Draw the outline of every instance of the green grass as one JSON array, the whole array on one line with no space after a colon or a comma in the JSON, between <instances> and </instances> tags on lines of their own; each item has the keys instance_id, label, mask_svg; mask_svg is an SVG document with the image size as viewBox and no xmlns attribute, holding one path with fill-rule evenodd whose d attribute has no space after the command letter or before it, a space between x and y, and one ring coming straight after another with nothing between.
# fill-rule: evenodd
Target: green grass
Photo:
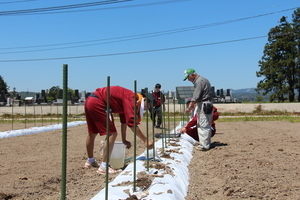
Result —
<instances>
[{"instance_id":1,"label":"green grass","mask_svg":"<svg viewBox=\"0 0 300 200\"><path fill-rule=\"evenodd\" d=\"M241 112L235 113L219 112L220 118L215 122L230 122L251 121L287 121L295 123L300 121L300 113L298 112L290 113L282 111L265 111L258 107L254 112L250 113ZM11 114L3 114L0 119L0 123L12 123L12 120L14 121L13 123L40 123L44 122L53 123L62 123L62 115L53 115L49 114L39 115L25 115L27 116L17 114L12 116ZM173 113L164 113L164 118L167 124L168 119L172 124L174 121L174 116L176 123L183 120L185 121L188 120L188 115L183 115L177 112ZM68 115L68 122L75 121L85 121L85 115ZM115 121L119 121L119 117L115 116ZM143 121L146 122L145 114ZM151 119L147 120L151 123Z\"/></svg>"},{"instance_id":2,"label":"green grass","mask_svg":"<svg viewBox=\"0 0 300 200\"><path fill-rule=\"evenodd\" d=\"M273 116L267 115L269 116L249 116L233 117L235 116L228 118L224 118L220 117L216 122L232 122L249 121L286 121L294 123L300 122L300 116L282 116L284 115L277 116Z\"/></svg>"}]
</instances>

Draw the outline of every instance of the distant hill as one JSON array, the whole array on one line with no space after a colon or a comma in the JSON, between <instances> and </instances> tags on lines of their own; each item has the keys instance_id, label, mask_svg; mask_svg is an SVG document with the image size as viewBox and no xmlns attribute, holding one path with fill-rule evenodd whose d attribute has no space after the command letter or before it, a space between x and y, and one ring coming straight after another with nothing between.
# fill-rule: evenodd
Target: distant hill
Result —
<instances>
[{"instance_id":1,"label":"distant hill","mask_svg":"<svg viewBox=\"0 0 300 200\"><path fill-rule=\"evenodd\" d=\"M251 102L256 101L258 95L255 89L257 88L246 88L244 89L238 89L236 90L230 89L232 94L232 97L237 99L237 101L246 102ZM263 96L263 101L268 101L269 99L270 94ZM262 96L261 94L260 96Z\"/></svg>"},{"instance_id":2,"label":"distant hill","mask_svg":"<svg viewBox=\"0 0 300 200\"><path fill-rule=\"evenodd\" d=\"M229 89L233 92L231 93L245 93L252 94L256 94L255 88L248 88L244 89L236 89L238 90Z\"/></svg>"}]
</instances>

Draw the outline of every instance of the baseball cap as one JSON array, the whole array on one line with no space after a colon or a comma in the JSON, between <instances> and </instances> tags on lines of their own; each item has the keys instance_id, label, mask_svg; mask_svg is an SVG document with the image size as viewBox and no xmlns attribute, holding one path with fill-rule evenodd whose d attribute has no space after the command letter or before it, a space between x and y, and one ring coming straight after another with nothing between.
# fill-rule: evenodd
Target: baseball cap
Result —
<instances>
[{"instance_id":1,"label":"baseball cap","mask_svg":"<svg viewBox=\"0 0 300 200\"><path fill-rule=\"evenodd\" d=\"M185 81L187 79L189 75L195 73L195 70L193 69L186 69L184 72L184 77L183 81Z\"/></svg>"},{"instance_id":2,"label":"baseball cap","mask_svg":"<svg viewBox=\"0 0 300 200\"><path fill-rule=\"evenodd\" d=\"M155 88L159 88L160 89L161 88L161 84L157 83L155 86Z\"/></svg>"}]
</instances>

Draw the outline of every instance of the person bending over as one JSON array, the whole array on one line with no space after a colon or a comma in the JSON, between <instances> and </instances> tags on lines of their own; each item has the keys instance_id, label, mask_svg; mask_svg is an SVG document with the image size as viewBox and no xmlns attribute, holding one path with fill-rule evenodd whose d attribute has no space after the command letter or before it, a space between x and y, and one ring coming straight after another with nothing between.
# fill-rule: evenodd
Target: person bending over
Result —
<instances>
[{"instance_id":1,"label":"person bending over","mask_svg":"<svg viewBox=\"0 0 300 200\"><path fill-rule=\"evenodd\" d=\"M149 149L153 149L153 142L147 139L138 126L141 120L144 106L144 99L142 95L136 92L136 98L134 92L123 87L117 86L109 86L109 94L110 92L109 100L110 112L107 113L107 99L108 87L99 88L90 95L87 99L84 107L88 130L88 133L86 139L86 149L88 157L85 163L84 167L88 168L93 167L98 167L97 173L104 174L106 171L106 167L109 166L109 173L116 173L116 170L110 167L106 159L106 154L109 150L109 157L110 157L118 134L115 125L112 113L118 113L121 124L121 131L122 141L127 148L131 148L131 142L126 140L126 131L128 126L133 132L136 124L136 134L144 143ZM95 159L93 154L94 150L94 143L97 135L103 136L107 134L107 114L109 115L109 120L108 124L109 130L109 148L108 150L105 143L103 148L102 163L99 165ZM133 121L137 118L136 122Z\"/></svg>"}]
</instances>

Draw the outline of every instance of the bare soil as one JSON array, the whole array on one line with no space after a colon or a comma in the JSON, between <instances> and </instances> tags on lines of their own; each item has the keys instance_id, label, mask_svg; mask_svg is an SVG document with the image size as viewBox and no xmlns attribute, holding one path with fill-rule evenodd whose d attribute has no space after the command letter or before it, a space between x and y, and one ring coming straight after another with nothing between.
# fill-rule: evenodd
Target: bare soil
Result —
<instances>
[{"instance_id":1,"label":"bare soil","mask_svg":"<svg viewBox=\"0 0 300 200\"><path fill-rule=\"evenodd\" d=\"M278 122L216 122L217 132L213 139L212 149L205 152L194 150L192 160L189 166L190 180L188 191L187 200L197 200L201 199L210 200L222 199L226 200L237 199L271 199L300 200L300 173L299 167L300 159L300 134L299 129L300 123ZM48 132L9 138L0 139L0 199L26 200L39 199L37 200L60 199L61 173L61 140L62 130L57 130ZM85 124L80 126L68 128L67 157L67 199L78 200L92 199L105 185L105 176L97 174L95 168L87 169L83 167L86 157L85 140L87 128ZM97 136L95 146L95 156L100 162L100 142L104 137ZM137 138L137 155L141 154L145 149L141 141ZM11 124L1 124L0 131L11 130ZM149 183L150 177L140 176L140 181L144 181L143 185ZM23 129L25 124L14 124L13 129ZM133 149L126 150L126 158L133 156ZM133 141L133 134L128 130L128 140ZM113 180L118 174L109 176L109 181ZM155 129L155 134L162 131Z\"/></svg>"}]
</instances>

